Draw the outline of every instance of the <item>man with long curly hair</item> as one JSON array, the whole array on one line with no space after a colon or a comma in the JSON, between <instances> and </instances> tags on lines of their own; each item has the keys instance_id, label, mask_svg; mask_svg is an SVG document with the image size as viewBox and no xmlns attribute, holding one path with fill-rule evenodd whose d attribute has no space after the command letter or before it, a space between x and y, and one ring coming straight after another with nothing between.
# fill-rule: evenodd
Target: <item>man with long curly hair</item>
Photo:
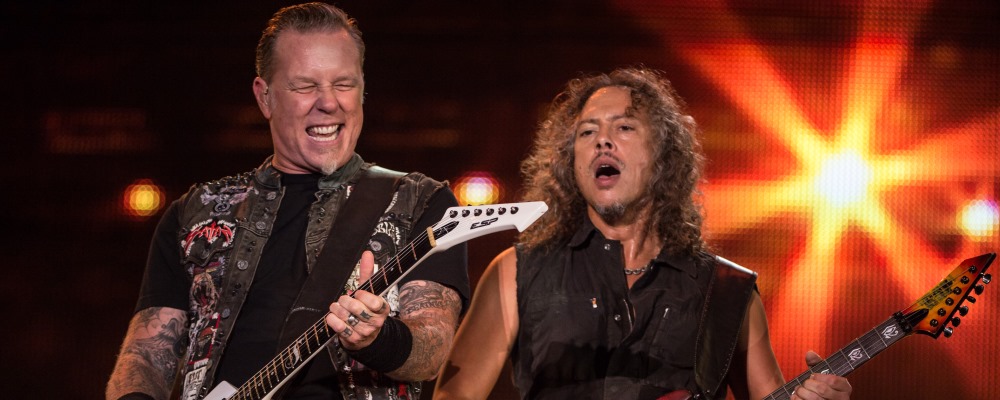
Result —
<instances>
[{"instance_id":1,"label":"man with long curly hair","mask_svg":"<svg viewBox=\"0 0 1000 400\"><path fill-rule=\"evenodd\" d=\"M512 362L513 380L523 398L679 399L697 395L703 398L762 398L785 383L770 344L764 308L754 285L755 273L707 252L701 233L702 217L696 199L703 161L696 135L696 126L668 81L651 69L626 69L570 81L565 91L556 98L538 132L531 155L522 164L526 201L545 200L550 211L520 236L518 245L498 255L483 274L435 392L435 398L487 398L508 356ZM792 399L848 398L852 388L844 377L816 373L789 394ZM820 358L810 351L806 360L812 365Z\"/></svg>"}]
</instances>

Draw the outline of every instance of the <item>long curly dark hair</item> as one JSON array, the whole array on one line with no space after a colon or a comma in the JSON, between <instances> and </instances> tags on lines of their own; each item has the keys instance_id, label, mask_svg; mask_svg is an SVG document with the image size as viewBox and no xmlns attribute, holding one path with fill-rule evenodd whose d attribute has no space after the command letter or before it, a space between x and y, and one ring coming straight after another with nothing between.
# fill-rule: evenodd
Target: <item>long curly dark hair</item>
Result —
<instances>
[{"instance_id":1,"label":"long curly dark hair","mask_svg":"<svg viewBox=\"0 0 1000 400\"><path fill-rule=\"evenodd\" d=\"M645 228L662 240L669 254L695 256L705 247L701 234L702 218L697 189L704 161L696 134L697 128L694 120L683 112L684 104L668 81L657 71L644 68L626 68L603 74L571 80L564 91L555 98L545 119L539 127L531 153L520 165L525 182L523 201L546 201L550 211L519 236L519 245L528 248L549 248L567 242L586 217L587 205L575 182L574 169L574 127L584 105L594 92L604 87L615 86L627 89L631 92L632 109L646 115L655 142L653 172L649 192L653 212Z\"/></svg>"}]
</instances>

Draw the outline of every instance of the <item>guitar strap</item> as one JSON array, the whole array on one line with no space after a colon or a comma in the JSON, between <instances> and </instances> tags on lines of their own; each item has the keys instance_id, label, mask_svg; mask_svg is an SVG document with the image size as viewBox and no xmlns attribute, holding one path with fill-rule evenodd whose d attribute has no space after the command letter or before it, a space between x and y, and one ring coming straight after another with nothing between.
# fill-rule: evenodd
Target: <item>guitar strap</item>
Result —
<instances>
[{"instance_id":1,"label":"guitar strap","mask_svg":"<svg viewBox=\"0 0 1000 400\"><path fill-rule=\"evenodd\" d=\"M278 349L283 349L328 312L330 304L341 295L346 284L370 238L373 228L390 203L403 173L375 166L362 171L361 179L354 185L351 193L330 229L326 242L318 256L315 266L303 285L286 319L279 337Z\"/></svg>"},{"instance_id":2,"label":"guitar strap","mask_svg":"<svg viewBox=\"0 0 1000 400\"><path fill-rule=\"evenodd\" d=\"M711 281L701 317L695 351L696 356L694 368L696 383L706 398L725 398L725 392L722 386L731 364L740 335L742 325L751 295L755 289L756 273L721 257L714 256L715 261L714 274ZM723 392L719 394L720 388Z\"/></svg>"}]
</instances>

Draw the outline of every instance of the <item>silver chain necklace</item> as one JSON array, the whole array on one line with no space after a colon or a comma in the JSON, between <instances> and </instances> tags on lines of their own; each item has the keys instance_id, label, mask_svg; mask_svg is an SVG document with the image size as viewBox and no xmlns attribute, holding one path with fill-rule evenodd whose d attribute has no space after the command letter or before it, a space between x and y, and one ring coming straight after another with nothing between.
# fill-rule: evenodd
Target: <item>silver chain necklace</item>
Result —
<instances>
[{"instance_id":1,"label":"silver chain necklace","mask_svg":"<svg viewBox=\"0 0 1000 400\"><path fill-rule=\"evenodd\" d=\"M639 268L633 269L624 268L624 273L627 275L639 275L649 271L653 268L654 264L654 260L649 260L651 261L644 266Z\"/></svg>"}]
</instances>

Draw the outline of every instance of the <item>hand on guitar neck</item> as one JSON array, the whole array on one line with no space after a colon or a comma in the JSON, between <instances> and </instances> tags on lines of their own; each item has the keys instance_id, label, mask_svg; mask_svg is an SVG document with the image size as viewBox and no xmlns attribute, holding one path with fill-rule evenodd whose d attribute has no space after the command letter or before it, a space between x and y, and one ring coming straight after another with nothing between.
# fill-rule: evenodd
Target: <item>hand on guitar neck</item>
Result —
<instances>
[{"instance_id":1,"label":"hand on guitar neck","mask_svg":"<svg viewBox=\"0 0 1000 400\"><path fill-rule=\"evenodd\" d=\"M849 399L853 388L847 380L832 374L814 374L801 385L795 387L789 399ZM693 398L691 392L684 390L678 390L666 394L657 398L657 400L689 400ZM811 350L806 353L806 364L810 367L818 365L824 361L818 354Z\"/></svg>"},{"instance_id":2,"label":"hand on guitar neck","mask_svg":"<svg viewBox=\"0 0 1000 400\"><path fill-rule=\"evenodd\" d=\"M830 374L821 374L817 373L812 375L804 382L793 390L791 399L848 399L852 391L852 387L848 381L836 375ZM825 360L812 350L806 352L806 363L810 368L820 364Z\"/></svg>"},{"instance_id":3,"label":"hand on guitar neck","mask_svg":"<svg viewBox=\"0 0 1000 400\"><path fill-rule=\"evenodd\" d=\"M348 350L357 350L366 347L372 343L378 335L385 321L389 316L390 309L382 297L364 290L359 289L348 295L343 295L334 303L330 305L329 313L326 317L326 322L338 335L341 345ZM367 282L374 272L374 255L369 251L364 251L360 263L360 269L358 282Z\"/></svg>"}]
</instances>

